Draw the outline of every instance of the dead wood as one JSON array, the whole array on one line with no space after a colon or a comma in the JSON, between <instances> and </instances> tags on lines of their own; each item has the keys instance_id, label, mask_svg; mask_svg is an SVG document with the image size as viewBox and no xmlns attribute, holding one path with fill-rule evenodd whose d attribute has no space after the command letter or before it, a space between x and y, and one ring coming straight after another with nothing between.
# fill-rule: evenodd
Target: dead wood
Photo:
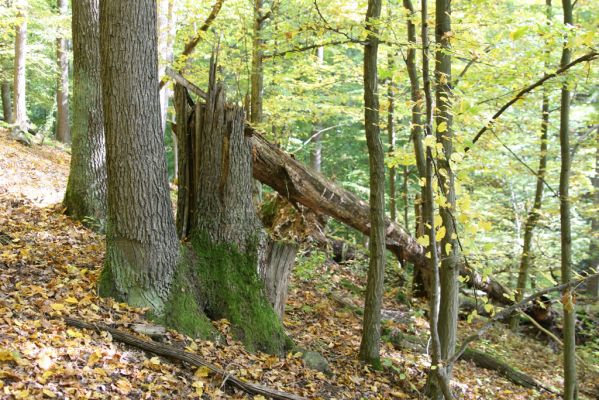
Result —
<instances>
[{"instance_id":1,"label":"dead wood","mask_svg":"<svg viewBox=\"0 0 599 400\"><path fill-rule=\"evenodd\" d=\"M122 331L100 324L92 324L65 316L64 321L68 325L82 329L88 329L98 332L105 331L111 334L113 339L126 344L155 354L184 362L197 367L205 367L215 374L222 376L225 382L242 390L248 393L256 395L261 395L275 399L290 400L302 400L304 397L288 393L245 381L205 361L196 355L167 345L145 340Z\"/></svg>"}]
</instances>

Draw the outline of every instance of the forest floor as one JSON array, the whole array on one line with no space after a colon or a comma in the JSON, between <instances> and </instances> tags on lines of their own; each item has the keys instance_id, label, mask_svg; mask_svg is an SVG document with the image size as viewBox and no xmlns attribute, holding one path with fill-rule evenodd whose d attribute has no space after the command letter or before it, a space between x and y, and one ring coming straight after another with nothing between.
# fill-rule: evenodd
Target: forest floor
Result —
<instances>
[{"instance_id":1,"label":"forest floor","mask_svg":"<svg viewBox=\"0 0 599 400\"><path fill-rule=\"evenodd\" d=\"M127 332L134 322L144 322L143 311L96 296L96 283L104 258L104 238L64 216L60 202L66 186L70 156L62 149L46 145L26 147L9 139L5 130L0 130L0 239L0 335L0 398L122 399L189 398L215 399L228 398L261 398L223 387L224 378L117 343L110 335L67 327L61 317L68 316L93 323L103 323ZM322 353L329 361L332 373L328 375L304 367L300 355L291 353L281 358L264 354L250 354L229 336L226 321L214 322L224 338L219 343L192 339L169 331L164 342L198 354L206 360L247 380L310 398L333 399L418 399L424 384L429 364L429 356L408 349L396 350L389 342L383 345L384 371L374 372L357 360L361 330L361 318L351 307L340 306L339 297L361 307L358 291L365 286L364 267L357 263L344 265L303 262L292 279L285 321L287 332L297 344ZM476 346L498 356L550 387L561 388L561 354L554 354L545 344L512 333L502 327L496 327ZM453 389L461 399L546 399L558 396L516 386L495 373L460 361L454 369ZM390 290L385 297L385 309L397 311L396 322L385 322L385 326L426 339L429 325L422 314L415 314L397 300L397 290ZM472 324L460 325L460 334L465 335L485 321L476 319ZM586 374L580 378L589 386L594 378Z\"/></svg>"}]
</instances>

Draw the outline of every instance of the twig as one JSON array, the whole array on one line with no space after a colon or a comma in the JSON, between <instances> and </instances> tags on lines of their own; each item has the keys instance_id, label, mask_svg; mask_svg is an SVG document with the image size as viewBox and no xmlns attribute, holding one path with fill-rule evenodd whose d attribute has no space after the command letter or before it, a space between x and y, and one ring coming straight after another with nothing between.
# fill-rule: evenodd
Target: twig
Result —
<instances>
[{"instance_id":1,"label":"twig","mask_svg":"<svg viewBox=\"0 0 599 400\"><path fill-rule=\"evenodd\" d=\"M266 59L284 56L291 53L295 53L307 51L317 48L322 47L329 46L333 46L351 43L355 43L355 40L342 40L338 41L334 41L325 43L314 44L300 47L296 47L283 51L275 53L269 54L264 54L262 59Z\"/></svg>"},{"instance_id":2,"label":"twig","mask_svg":"<svg viewBox=\"0 0 599 400\"><path fill-rule=\"evenodd\" d=\"M325 18L320 9L318 5L317 0L314 0L313 3L318 14L320 18L323 22L324 24L326 29L341 35L347 38L348 42L357 43L363 45L368 44L364 41L359 40L352 37L346 33L336 28L333 28Z\"/></svg>"},{"instance_id":3,"label":"twig","mask_svg":"<svg viewBox=\"0 0 599 400\"><path fill-rule=\"evenodd\" d=\"M105 331L110 333L115 340L144 350L158 355L182 361L197 367L205 367L215 374L225 377L230 384L248 393L252 394L261 395L275 399L288 400L303 400L304 397L269 388L258 384L247 382L205 361L199 357L197 355L162 344L141 339L135 336L101 324L92 324L68 317L64 317L64 321L68 325L82 329L88 329L98 332Z\"/></svg>"},{"instance_id":4,"label":"twig","mask_svg":"<svg viewBox=\"0 0 599 400\"><path fill-rule=\"evenodd\" d=\"M587 61L591 61L595 59L599 56L599 52L593 51L580 57L563 67L550 74L547 74L534 83L519 91L514 98L513 98L501 107L491 118L485 125L483 128L481 128L472 141L472 146L467 147L463 150L467 153L470 149L480 138L509 107L519 100L523 98L523 96L538 87L542 85L548 80L558 76L569 70L569 69L578 64Z\"/></svg>"}]
</instances>

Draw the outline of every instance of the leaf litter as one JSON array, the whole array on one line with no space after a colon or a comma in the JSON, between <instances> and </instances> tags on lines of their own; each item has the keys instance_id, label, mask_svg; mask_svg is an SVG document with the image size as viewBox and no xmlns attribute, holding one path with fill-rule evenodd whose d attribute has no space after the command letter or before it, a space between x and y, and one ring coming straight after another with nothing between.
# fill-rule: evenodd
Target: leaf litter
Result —
<instances>
[{"instance_id":1,"label":"leaf litter","mask_svg":"<svg viewBox=\"0 0 599 400\"><path fill-rule=\"evenodd\" d=\"M114 342L108 333L96 333L65 326L61 318L67 316L104 324L132 333L133 325L148 323L143 317L144 311L96 295L96 284L104 256L104 238L65 216L60 203L68 174L69 157L64 150L45 146L25 147L9 139L5 131L0 131L0 257L0 399L156 399L160 398L235 399L263 399L226 387L222 376L215 376L203 367L196 369ZM357 360L361 331L361 319L354 309L341 305L329 295L335 291L360 308L360 295L341 283L349 281L356 288L365 287L365 277L359 265L324 263L309 277L292 277L284 324L288 333L299 346L320 352L330 363L331 375L306 368L298 351L281 357L260 353L250 354L230 335L228 322L224 320L213 322L223 338L217 342L193 339L169 330L163 340L173 346L193 352L221 368L244 379L310 398L323 399L420 399L430 362L428 356L408 349L397 350L389 342L382 343L383 371L375 371ZM499 327L480 346L493 350L514 365L548 385L561 387L560 357L535 341L516 336ZM461 399L548 399L551 395L519 387L489 371L459 361L454 370L453 389ZM385 307L408 317L384 322L384 327L423 337L427 335L428 323L423 316L413 313L396 299L397 290L390 290L385 296ZM459 334L465 335L476 326L464 325Z\"/></svg>"}]
</instances>

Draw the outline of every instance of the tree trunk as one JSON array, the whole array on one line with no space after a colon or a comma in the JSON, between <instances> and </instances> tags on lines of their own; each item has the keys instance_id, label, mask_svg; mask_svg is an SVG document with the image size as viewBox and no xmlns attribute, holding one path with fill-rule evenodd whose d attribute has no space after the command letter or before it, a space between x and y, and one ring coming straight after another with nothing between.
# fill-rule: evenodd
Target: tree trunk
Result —
<instances>
[{"instance_id":1,"label":"tree trunk","mask_svg":"<svg viewBox=\"0 0 599 400\"><path fill-rule=\"evenodd\" d=\"M595 212L591 218L591 234L589 250L589 274L596 273L599 268L599 213ZM593 196L593 209L598 210L599 208L599 133L596 133L595 172L592 182L594 191ZM587 294L592 298L599 299L599 277L590 280L587 284Z\"/></svg>"},{"instance_id":2,"label":"tree trunk","mask_svg":"<svg viewBox=\"0 0 599 400\"><path fill-rule=\"evenodd\" d=\"M379 119L378 81L377 73L378 31L377 25L381 12L381 0L369 0L366 16L366 26L369 32L364 50L364 93L365 115L365 130L369 157L370 179L370 219L369 264L365 301L362 338L360 348L360 358L376 367L380 369L380 325L382 301L384 289L385 246L385 177L384 152L380 136Z\"/></svg>"},{"instance_id":3,"label":"tree trunk","mask_svg":"<svg viewBox=\"0 0 599 400\"><path fill-rule=\"evenodd\" d=\"M12 115L12 105L11 100L10 85L8 81L2 81L1 88L1 93L3 112L3 120L9 124L12 120L13 116Z\"/></svg>"},{"instance_id":4,"label":"tree trunk","mask_svg":"<svg viewBox=\"0 0 599 400\"><path fill-rule=\"evenodd\" d=\"M571 250L571 231L569 185L570 167L569 123L570 101L570 93L568 82L564 82L561 91L560 122L560 144L561 162L559 192L560 196L561 249L561 278L563 284L572 280ZM563 323L564 347L564 400L572 400L577 398L577 385L575 347L575 324L576 320L575 305L571 288L566 288L562 294L564 319ZM573 26L572 5L570 0L562 0L564 15L564 25ZM562 68L570 63L572 50L567 39L564 45L560 64Z\"/></svg>"},{"instance_id":5,"label":"tree trunk","mask_svg":"<svg viewBox=\"0 0 599 400\"><path fill-rule=\"evenodd\" d=\"M457 233L454 218L456 212L455 175L449 163L453 152L452 109L451 101L452 93L450 86L451 78L451 45L450 41L451 25L451 15L450 0L436 0L435 34L437 49L435 55L435 67L436 107L438 111L436 115L436 130L437 142L443 145L443 156L437 156L437 175L440 191L446 197L447 206L438 208L446 231L445 235L441 238L440 247L441 269L440 273L441 285L441 304L439 318L439 331L442 349L442 358L446 360L452 357L455 348L459 303L458 299L459 283L459 246L456 237ZM447 366L447 373L451 377L451 366Z\"/></svg>"},{"instance_id":6,"label":"tree trunk","mask_svg":"<svg viewBox=\"0 0 599 400\"><path fill-rule=\"evenodd\" d=\"M27 43L27 13L26 9L27 5L27 0L20 0L18 3L17 21L15 36L14 81L14 99L13 118L12 123L16 125L20 131L27 132L28 125L26 105L26 65Z\"/></svg>"},{"instance_id":7,"label":"tree trunk","mask_svg":"<svg viewBox=\"0 0 599 400\"><path fill-rule=\"evenodd\" d=\"M102 106L102 94L100 68L99 0L73 1L72 12L73 61L73 104L71 162L69 177L64 202L67 214L79 220L88 222L94 227L103 230L106 221L106 147L104 133L104 114Z\"/></svg>"},{"instance_id":8,"label":"tree trunk","mask_svg":"<svg viewBox=\"0 0 599 400\"><path fill-rule=\"evenodd\" d=\"M58 69L57 92L57 110L56 133L56 139L63 143L69 143L71 140L71 136L69 124L69 104L68 100L69 92L69 81L67 41L60 31L64 28L60 27L57 41L57 59ZM61 16L67 15L67 0L57 0L57 5Z\"/></svg>"},{"instance_id":9,"label":"tree trunk","mask_svg":"<svg viewBox=\"0 0 599 400\"><path fill-rule=\"evenodd\" d=\"M403 0L403 6L408 11L407 28L408 41L410 45L407 50L406 65L410 81L410 89L412 106L411 111L411 122L410 126L411 138L413 142L418 176L421 180L425 178L425 157L422 139L422 95L420 89L418 70L416 62L416 51L417 45L416 30L416 26L413 20L415 12L411 0ZM429 293L430 283L423 280L425 273L421 270L422 266L418 264L414 264L414 269L412 287L412 297L424 297ZM424 227L420 228L422 214L420 202L415 202L415 207L420 208L419 212L416 212L416 237L424 236ZM424 199L424 188L421 188L420 199Z\"/></svg>"},{"instance_id":10,"label":"tree trunk","mask_svg":"<svg viewBox=\"0 0 599 400\"><path fill-rule=\"evenodd\" d=\"M387 121L388 151L391 157L394 151L396 143L395 122L394 120L395 116L395 97L396 91L395 84L392 77L387 80L387 90L388 106ZM390 219L393 222L397 222L396 185L396 170L395 166L389 167L389 197ZM394 64L393 56L390 52L388 55L388 67L389 71L393 71L395 67ZM406 198L408 193L404 192L402 195ZM389 8L389 13L391 13L391 8Z\"/></svg>"},{"instance_id":11,"label":"tree trunk","mask_svg":"<svg viewBox=\"0 0 599 400\"><path fill-rule=\"evenodd\" d=\"M261 123L263 119L262 115L263 109L263 58L263 44L262 31L265 19L262 13L263 0L254 0L253 31L252 51L251 84L251 95L250 118L250 122L256 124Z\"/></svg>"},{"instance_id":12,"label":"tree trunk","mask_svg":"<svg viewBox=\"0 0 599 400\"><path fill-rule=\"evenodd\" d=\"M276 313L280 320L283 320L288 291L288 284L290 275L295 262L295 258L299 247L295 244L291 243L277 242L271 242L266 250L267 258L265 265L261 272L261 277L265 285L266 294Z\"/></svg>"},{"instance_id":13,"label":"tree trunk","mask_svg":"<svg viewBox=\"0 0 599 400\"><path fill-rule=\"evenodd\" d=\"M174 58L174 53L173 49L176 23L175 18L175 11L176 1L172 0L159 0L158 5L158 44L159 66L159 77L162 78L165 74L165 70L166 66L172 63ZM167 131L166 130L168 103L171 96L172 92L169 86L165 86L160 89L160 112L163 132ZM173 151L176 151L174 147Z\"/></svg>"},{"instance_id":14,"label":"tree trunk","mask_svg":"<svg viewBox=\"0 0 599 400\"><path fill-rule=\"evenodd\" d=\"M100 35L103 106L106 134L108 184L107 235L106 258L99 284L99 293L139 307L149 307L156 316L165 315L178 256L178 244L169 195L164 143L161 127L158 85L158 67L156 21L156 2L151 0L124 2L117 0L103 0L100 4Z\"/></svg>"},{"instance_id":15,"label":"tree trunk","mask_svg":"<svg viewBox=\"0 0 599 400\"><path fill-rule=\"evenodd\" d=\"M280 251L280 246L268 246L267 239L252 203L252 154L251 143L244 136L244 113L242 108L227 104L223 86L216 83L216 64L212 63L210 73L210 82L206 104L197 104L195 111L195 130L192 135L191 160L186 163L194 166L190 181L191 193L195 198L195 214L190 221L192 246L198 256L197 279L205 296L204 310L211 319L227 318L231 322L234 334L251 350L260 350L281 354L289 344L282 325L264 293L264 285L269 294L282 301L285 296L277 291L287 288L279 279L288 277L290 270L289 253ZM263 283L267 277L272 277L276 281ZM282 266L287 270L270 270ZM276 303L281 311L284 304Z\"/></svg>"},{"instance_id":16,"label":"tree trunk","mask_svg":"<svg viewBox=\"0 0 599 400\"><path fill-rule=\"evenodd\" d=\"M523 248L517 282L515 297L516 302L521 301L525 293L531 261L533 231L539 219L543 196L545 174L547 162L547 147L549 120L549 95L548 88L544 86L543 90L541 122L541 131L539 157L539 165L537 175L536 186L533 207L526 218ZM512 316L510 324L512 330L517 332L519 317L517 313ZM546 0L546 9L547 19L551 20L551 0ZM548 57L548 50L546 54Z\"/></svg>"}]
</instances>

